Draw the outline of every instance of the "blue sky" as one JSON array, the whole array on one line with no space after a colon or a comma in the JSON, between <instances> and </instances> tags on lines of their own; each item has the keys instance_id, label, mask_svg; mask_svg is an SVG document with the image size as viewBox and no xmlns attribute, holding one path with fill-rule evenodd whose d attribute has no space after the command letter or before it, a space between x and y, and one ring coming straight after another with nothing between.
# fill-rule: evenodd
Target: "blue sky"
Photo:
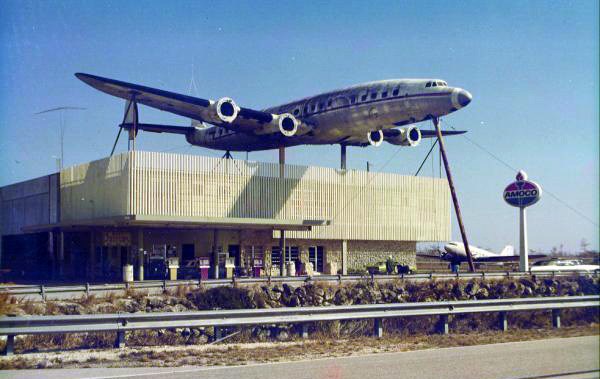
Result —
<instances>
[{"instance_id":1,"label":"blue sky","mask_svg":"<svg viewBox=\"0 0 600 379\"><path fill-rule=\"evenodd\" d=\"M104 157L109 153L122 115L124 103L82 84L72 74L84 72L186 93L194 70L200 97L214 98L230 96L243 106L260 108L360 82L389 78L436 77L472 92L474 99L468 107L447 117L444 124L468 130L468 137L512 166L525 169L541 186L586 216L580 216L547 194L529 210L530 248L548 250L563 243L566 250L578 250L582 237L598 250L598 145L599 137L598 92L598 1L508 1L290 2L168 2L37 2L3 0L0 28L0 185L50 173L57 166L53 157L59 154L58 114L32 115L38 111L61 105L81 106L88 109L66 115L65 164L70 165ZM518 210L503 203L502 190L516 175L461 136L446 140L470 241L477 245L498 249L509 242L518 246ZM430 146L428 141L416 148L400 148L385 144L379 148L349 148L349 168L364 168L369 160L377 170L413 175ZM221 152L188 147L181 136L144 134L137 141L139 149L220 156ZM287 158L289 163L339 166L339 146L289 148ZM142 121L186 124L188 120L144 107L141 111ZM252 160L276 161L276 151L249 154ZM439 175L437 162L425 164L424 175ZM458 228L454 226L453 239L458 239ZM118 149L127 149L123 138Z\"/></svg>"}]
</instances>

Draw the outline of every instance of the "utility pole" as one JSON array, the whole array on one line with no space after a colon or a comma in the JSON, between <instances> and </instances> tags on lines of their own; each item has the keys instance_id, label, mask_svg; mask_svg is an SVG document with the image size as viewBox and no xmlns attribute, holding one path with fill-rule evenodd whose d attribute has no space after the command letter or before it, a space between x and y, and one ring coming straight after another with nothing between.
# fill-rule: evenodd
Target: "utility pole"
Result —
<instances>
[{"instance_id":1,"label":"utility pole","mask_svg":"<svg viewBox=\"0 0 600 379\"><path fill-rule=\"evenodd\" d=\"M470 272L475 272L473 261L469 246L465 229L463 223L458 200L446 154L443 138L441 131L439 118L433 117L433 123L436 129L437 137L439 142L440 150L452 198L461 234L462 239L467 257Z\"/></svg>"},{"instance_id":2,"label":"utility pole","mask_svg":"<svg viewBox=\"0 0 600 379\"><path fill-rule=\"evenodd\" d=\"M60 172L64 166L64 135L66 127L66 116L65 112L73 110L85 110L86 108L71 106L60 106L35 113L34 115L38 115L46 113L59 112L59 128L60 150L60 154L58 167Z\"/></svg>"}]
</instances>

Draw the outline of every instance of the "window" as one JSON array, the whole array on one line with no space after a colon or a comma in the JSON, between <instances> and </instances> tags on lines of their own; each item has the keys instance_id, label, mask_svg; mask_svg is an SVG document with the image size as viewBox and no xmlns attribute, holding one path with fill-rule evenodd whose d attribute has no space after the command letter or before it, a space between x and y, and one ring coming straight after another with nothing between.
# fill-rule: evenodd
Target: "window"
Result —
<instances>
[{"instance_id":1,"label":"window","mask_svg":"<svg viewBox=\"0 0 600 379\"><path fill-rule=\"evenodd\" d=\"M327 103L327 106L330 107L332 106L332 101L330 98Z\"/></svg>"},{"instance_id":2,"label":"window","mask_svg":"<svg viewBox=\"0 0 600 379\"><path fill-rule=\"evenodd\" d=\"M325 104L323 103L319 103L319 110L323 110L325 108Z\"/></svg>"},{"instance_id":3,"label":"window","mask_svg":"<svg viewBox=\"0 0 600 379\"><path fill-rule=\"evenodd\" d=\"M298 116L300 112L298 108L294 110L293 113L295 116Z\"/></svg>"},{"instance_id":4,"label":"window","mask_svg":"<svg viewBox=\"0 0 600 379\"><path fill-rule=\"evenodd\" d=\"M376 99L377 97L377 92L372 92L370 96L371 99Z\"/></svg>"},{"instance_id":5,"label":"window","mask_svg":"<svg viewBox=\"0 0 600 379\"><path fill-rule=\"evenodd\" d=\"M380 97L385 98L388 96L388 92L387 91L383 91L385 92L382 92L382 96Z\"/></svg>"},{"instance_id":6,"label":"window","mask_svg":"<svg viewBox=\"0 0 600 379\"><path fill-rule=\"evenodd\" d=\"M426 85L426 87L431 87L431 82L428 82Z\"/></svg>"},{"instance_id":7,"label":"window","mask_svg":"<svg viewBox=\"0 0 600 379\"><path fill-rule=\"evenodd\" d=\"M281 256L280 252L281 252L280 248L278 246L276 247L272 247L271 254L271 265L272 267L276 267L280 266L281 262Z\"/></svg>"},{"instance_id":8,"label":"window","mask_svg":"<svg viewBox=\"0 0 600 379\"><path fill-rule=\"evenodd\" d=\"M436 82L432 82L432 85L430 86L434 87L437 86Z\"/></svg>"},{"instance_id":9,"label":"window","mask_svg":"<svg viewBox=\"0 0 600 379\"><path fill-rule=\"evenodd\" d=\"M312 106L312 111L315 112L317 108L317 106L318 105L314 104Z\"/></svg>"},{"instance_id":10,"label":"window","mask_svg":"<svg viewBox=\"0 0 600 379\"><path fill-rule=\"evenodd\" d=\"M398 96L399 92L399 88L395 88L393 91L393 96Z\"/></svg>"},{"instance_id":11,"label":"window","mask_svg":"<svg viewBox=\"0 0 600 379\"><path fill-rule=\"evenodd\" d=\"M356 97L357 96L354 95L350 96L350 100L351 104L354 104L356 101Z\"/></svg>"},{"instance_id":12,"label":"window","mask_svg":"<svg viewBox=\"0 0 600 379\"><path fill-rule=\"evenodd\" d=\"M367 94L363 94L361 97L361 101L366 101L367 97Z\"/></svg>"},{"instance_id":13,"label":"window","mask_svg":"<svg viewBox=\"0 0 600 379\"><path fill-rule=\"evenodd\" d=\"M309 109L309 106L307 105L305 105L304 109L304 113L307 114Z\"/></svg>"}]
</instances>

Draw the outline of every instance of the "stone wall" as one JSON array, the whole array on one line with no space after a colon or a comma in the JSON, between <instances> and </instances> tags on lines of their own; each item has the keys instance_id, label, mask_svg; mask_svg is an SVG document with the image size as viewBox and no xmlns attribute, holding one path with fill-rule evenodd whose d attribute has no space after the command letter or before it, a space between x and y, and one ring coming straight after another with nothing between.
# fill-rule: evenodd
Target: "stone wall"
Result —
<instances>
[{"instance_id":1,"label":"stone wall","mask_svg":"<svg viewBox=\"0 0 600 379\"><path fill-rule=\"evenodd\" d=\"M390 257L401 264L408 265L412 270L416 269L416 242L396 241L348 241L348 271L365 269L366 266L374 264L378 262L385 261Z\"/></svg>"}]
</instances>

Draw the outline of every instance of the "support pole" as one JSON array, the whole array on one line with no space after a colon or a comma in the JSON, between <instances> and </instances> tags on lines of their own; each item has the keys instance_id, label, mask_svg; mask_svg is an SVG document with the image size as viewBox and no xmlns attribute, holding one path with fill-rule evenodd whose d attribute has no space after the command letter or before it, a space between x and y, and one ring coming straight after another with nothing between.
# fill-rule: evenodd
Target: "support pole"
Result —
<instances>
[{"instance_id":1,"label":"support pole","mask_svg":"<svg viewBox=\"0 0 600 379\"><path fill-rule=\"evenodd\" d=\"M340 158L341 158L340 166L341 170L346 170L347 168L347 145L343 144L340 144L341 150L341 154Z\"/></svg>"},{"instance_id":2,"label":"support pole","mask_svg":"<svg viewBox=\"0 0 600 379\"><path fill-rule=\"evenodd\" d=\"M449 334L449 322L448 324L449 316L447 315L441 315L440 318L438 328L439 333L444 335Z\"/></svg>"},{"instance_id":3,"label":"support pole","mask_svg":"<svg viewBox=\"0 0 600 379\"><path fill-rule=\"evenodd\" d=\"M125 331L117 331L117 336L115 342L115 347L118 348L124 348L125 346Z\"/></svg>"},{"instance_id":4,"label":"support pole","mask_svg":"<svg viewBox=\"0 0 600 379\"><path fill-rule=\"evenodd\" d=\"M374 321L374 336L377 338L382 338L383 336L383 320L380 318L375 318Z\"/></svg>"},{"instance_id":5,"label":"support pole","mask_svg":"<svg viewBox=\"0 0 600 379\"><path fill-rule=\"evenodd\" d=\"M520 207L520 250L519 271L523 272L527 272L529 268L528 257L528 243L527 228L526 207Z\"/></svg>"},{"instance_id":6,"label":"support pole","mask_svg":"<svg viewBox=\"0 0 600 379\"><path fill-rule=\"evenodd\" d=\"M560 309L552 309L552 322L553 328L560 328L561 326L560 313Z\"/></svg>"},{"instance_id":7,"label":"support pole","mask_svg":"<svg viewBox=\"0 0 600 379\"><path fill-rule=\"evenodd\" d=\"M440 150L442 157L447 178L450 189L455 210L463 243L467 257L470 272L475 272L475 269L466 234L461 215L460 208L451 173L446 154L444 142L439 123L439 118L434 117L433 120L440 146Z\"/></svg>"},{"instance_id":8,"label":"support pole","mask_svg":"<svg viewBox=\"0 0 600 379\"><path fill-rule=\"evenodd\" d=\"M301 338L303 339L307 339L308 337L308 323L302 323L301 326Z\"/></svg>"},{"instance_id":9,"label":"support pole","mask_svg":"<svg viewBox=\"0 0 600 379\"><path fill-rule=\"evenodd\" d=\"M500 330L503 331L503 332L508 330L508 325L507 312L500 312L499 318L499 322Z\"/></svg>"},{"instance_id":10,"label":"support pole","mask_svg":"<svg viewBox=\"0 0 600 379\"><path fill-rule=\"evenodd\" d=\"M218 280L219 276L219 258L218 245L217 247L218 241L218 230L214 228L213 233L213 278Z\"/></svg>"},{"instance_id":11,"label":"support pole","mask_svg":"<svg viewBox=\"0 0 600 379\"><path fill-rule=\"evenodd\" d=\"M14 342L15 336L13 335L7 335L7 338L5 348L3 352L3 355L8 356L12 356L14 353Z\"/></svg>"},{"instance_id":12,"label":"support pole","mask_svg":"<svg viewBox=\"0 0 600 379\"><path fill-rule=\"evenodd\" d=\"M280 238L279 242L280 254L280 275L285 277L285 268L286 270L285 261L286 251L285 234L285 230L280 230ZM280 172L279 174L280 180L283 180L285 176L285 147L280 146L278 151L279 155L279 166Z\"/></svg>"}]
</instances>

